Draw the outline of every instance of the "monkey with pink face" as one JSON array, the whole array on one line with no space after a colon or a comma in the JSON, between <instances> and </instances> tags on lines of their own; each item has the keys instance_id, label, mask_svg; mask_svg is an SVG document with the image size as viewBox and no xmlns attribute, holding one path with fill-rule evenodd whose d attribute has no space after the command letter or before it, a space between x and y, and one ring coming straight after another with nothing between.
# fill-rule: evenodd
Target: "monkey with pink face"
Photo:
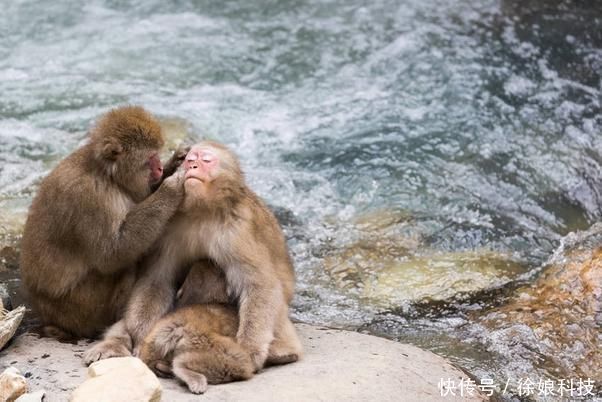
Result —
<instances>
[{"instance_id":1,"label":"monkey with pink face","mask_svg":"<svg viewBox=\"0 0 602 402\"><path fill-rule=\"evenodd\" d=\"M288 314L294 291L294 270L281 229L274 215L252 190L247 187L237 159L229 149L217 142L205 141L191 147L184 161L185 177L185 195L183 203L168 224L162 237L144 262L146 275L138 282L126 309L125 318L108 331L103 342L96 345L85 354L86 363L116 355L115 350L138 348L158 320L176 306L176 293L188 275L181 300L186 304L209 303L230 303L236 306L238 323L234 339L249 354L255 372L266 364L282 364L297 361L302 353L300 342Z\"/></svg>"}]
</instances>

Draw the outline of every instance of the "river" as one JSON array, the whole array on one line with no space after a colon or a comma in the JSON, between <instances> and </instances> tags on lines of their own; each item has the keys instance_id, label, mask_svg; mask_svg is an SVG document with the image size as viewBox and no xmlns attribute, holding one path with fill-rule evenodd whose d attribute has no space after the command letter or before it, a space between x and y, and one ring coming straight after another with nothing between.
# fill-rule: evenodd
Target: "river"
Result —
<instances>
[{"instance_id":1,"label":"river","mask_svg":"<svg viewBox=\"0 0 602 402\"><path fill-rule=\"evenodd\" d=\"M112 106L128 103L140 104L186 131L187 138L214 138L229 144L240 157L250 185L276 210L284 226L297 269L298 289L293 316L302 321L358 329L417 344L447 356L476 376L501 375L501 365L477 343L464 341L458 329L467 322L464 313L499 303L507 289L530 281L567 233L587 228L602 217L602 2L540 0L274 1L79 1L56 0L51 2L15 1L3 3L0 18L0 235L19 229L40 179L63 157L83 142L92 121ZM361 238L382 235L383 231L358 229L358 222L396 216L386 233L394 247L385 258L404 258L395 247L408 247L413 255L435 255L442 260L440 271L454 264L454 258L484 252L502 256L515 267L487 292L440 309L428 303L403 302L408 298L389 289L387 307L365 300L354 285L341 286L325 268L334 253L352 247Z\"/></svg>"}]
</instances>

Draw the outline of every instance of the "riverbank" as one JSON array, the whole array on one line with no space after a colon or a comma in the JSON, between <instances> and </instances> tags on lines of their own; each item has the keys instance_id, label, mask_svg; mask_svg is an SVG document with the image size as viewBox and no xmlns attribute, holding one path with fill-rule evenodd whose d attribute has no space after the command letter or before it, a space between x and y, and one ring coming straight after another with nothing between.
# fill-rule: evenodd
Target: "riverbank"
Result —
<instances>
[{"instance_id":1,"label":"riverbank","mask_svg":"<svg viewBox=\"0 0 602 402\"><path fill-rule=\"evenodd\" d=\"M440 400L450 401L459 400L475 401L488 400L476 388L468 395L460 397L460 388L441 391L440 384L459 385L462 380L469 381L468 376L441 357L413 346L390 341L378 337L351 332L301 324L296 324L304 345L305 357L300 361L290 365L268 368L248 381L209 387L202 399L207 402L214 401L243 400L247 401L350 400L359 401L376 400L380 401L407 400L433 401ZM82 361L82 353L89 347L89 343L67 344L29 334L23 334L12 342L5 351L0 352L0 368L15 367L27 378L30 392L46 390L46 402L64 401L87 377L87 370ZM186 388L171 379L160 379L163 401L198 401L199 397L188 392ZM128 387L128 378L123 378L114 387Z\"/></svg>"}]
</instances>

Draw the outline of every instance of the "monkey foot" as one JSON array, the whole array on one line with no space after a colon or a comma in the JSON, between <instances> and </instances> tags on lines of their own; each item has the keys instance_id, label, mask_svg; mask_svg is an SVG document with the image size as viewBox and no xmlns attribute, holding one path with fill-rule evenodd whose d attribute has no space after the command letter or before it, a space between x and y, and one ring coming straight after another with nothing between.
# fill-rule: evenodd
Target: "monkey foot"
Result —
<instances>
[{"instance_id":1,"label":"monkey foot","mask_svg":"<svg viewBox=\"0 0 602 402\"><path fill-rule=\"evenodd\" d=\"M299 360L299 355L296 353L288 353L290 354L274 355L270 355L267 360L266 362L266 366L277 365L281 365L295 362Z\"/></svg>"}]
</instances>

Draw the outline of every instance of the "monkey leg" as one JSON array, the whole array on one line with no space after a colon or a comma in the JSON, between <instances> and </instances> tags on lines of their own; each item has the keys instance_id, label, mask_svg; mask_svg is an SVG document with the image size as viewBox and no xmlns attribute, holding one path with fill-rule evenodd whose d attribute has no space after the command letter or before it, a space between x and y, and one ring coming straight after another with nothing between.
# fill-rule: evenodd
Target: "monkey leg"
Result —
<instances>
[{"instance_id":1,"label":"monkey leg","mask_svg":"<svg viewBox=\"0 0 602 402\"><path fill-rule=\"evenodd\" d=\"M72 342L77 340L78 338L72 334L56 326L52 325L42 325L38 330L39 334L44 337L50 337L58 340L61 342Z\"/></svg>"},{"instance_id":2,"label":"monkey leg","mask_svg":"<svg viewBox=\"0 0 602 402\"><path fill-rule=\"evenodd\" d=\"M290 363L298 361L302 356L302 346L295 329L292 323L285 312L276 324L274 335L274 339L270 345L266 362L266 365L278 365Z\"/></svg>"},{"instance_id":3,"label":"monkey leg","mask_svg":"<svg viewBox=\"0 0 602 402\"><path fill-rule=\"evenodd\" d=\"M188 359L193 358L191 353L184 353L174 358L172 369L174 375L186 384L191 392L195 394L202 394L207 390L208 386L207 378L202 374L189 368L188 367Z\"/></svg>"},{"instance_id":4,"label":"monkey leg","mask_svg":"<svg viewBox=\"0 0 602 402\"><path fill-rule=\"evenodd\" d=\"M132 340L126 328L124 320L120 320L108 329L103 338L100 342L93 346L84 353L84 361L86 365L88 365L96 361L113 357L118 357L131 356L132 344Z\"/></svg>"}]
</instances>

